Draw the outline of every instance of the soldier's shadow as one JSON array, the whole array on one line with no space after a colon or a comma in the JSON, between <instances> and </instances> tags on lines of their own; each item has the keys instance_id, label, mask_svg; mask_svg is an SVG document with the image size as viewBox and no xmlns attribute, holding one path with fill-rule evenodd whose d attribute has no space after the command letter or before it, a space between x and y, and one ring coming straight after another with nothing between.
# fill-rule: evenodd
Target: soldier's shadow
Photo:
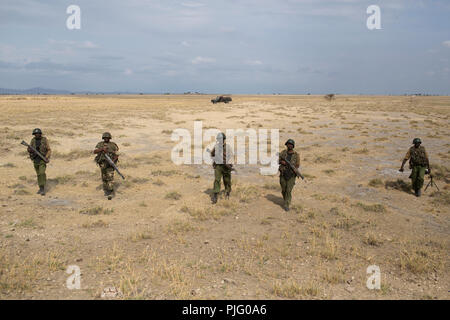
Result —
<instances>
[{"instance_id":1,"label":"soldier's shadow","mask_svg":"<svg viewBox=\"0 0 450 320\"><path fill-rule=\"evenodd\" d=\"M209 195L212 201L212 197L214 193L213 191L215 191L211 188L209 188L205 190L204 189L203 193ZM221 190L219 194L219 196L223 195L225 194L225 190Z\"/></svg>"},{"instance_id":2,"label":"soldier's shadow","mask_svg":"<svg viewBox=\"0 0 450 320\"><path fill-rule=\"evenodd\" d=\"M264 197L268 200L281 207L283 207L284 203L284 201L282 197L276 196L272 194L268 194Z\"/></svg>"},{"instance_id":3,"label":"soldier's shadow","mask_svg":"<svg viewBox=\"0 0 450 320\"><path fill-rule=\"evenodd\" d=\"M113 185L114 192L117 192L120 188L121 187L121 183L119 182L114 182ZM96 187L96 190L103 190L103 184L102 183L100 184Z\"/></svg>"},{"instance_id":4,"label":"soldier's shadow","mask_svg":"<svg viewBox=\"0 0 450 320\"><path fill-rule=\"evenodd\" d=\"M46 192L50 192L53 189L58 185L58 181L55 179L49 178L48 180L47 178L45 189L46 187Z\"/></svg>"},{"instance_id":5,"label":"soldier's shadow","mask_svg":"<svg viewBox=\"0 0 450 320\"><path fill-rule=\"evenodd\" d=\"M386 181L385 184L385 189L390 190L388 189L393 189L397 190L402 191L408 194L413 194L411 183L405 182L405 181L401 179L396 179L398 180L394 180Z\"/></svg>"},{"instance_id":6,"label":"soldier's shadow","mask_svg":"<svg viewBox=\"0 0 450 320\"><path fill-rule=\"evenodd\" d=\"M213 195L213 189L211 188L206 189L203 193L204 193L211 196Z\"/></svg>"}]
</instances>

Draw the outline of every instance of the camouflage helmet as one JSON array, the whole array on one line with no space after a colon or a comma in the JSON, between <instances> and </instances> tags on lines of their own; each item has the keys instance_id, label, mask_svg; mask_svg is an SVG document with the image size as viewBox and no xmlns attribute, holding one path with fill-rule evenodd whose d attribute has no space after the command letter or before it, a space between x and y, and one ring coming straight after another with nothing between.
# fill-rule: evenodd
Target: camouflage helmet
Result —
<instances>
[{"instance_id":1,"label":"camouflage helmet","mask_svg":"<svg viewBox=\"0 0 450 320\"><path fill-rule=\"evenodd\" d=\"M42 133L41 129L37 128L35 128L32 133L32 135L38 134L42 134Z\"/></svg>"},{"instance_id":2,"label":"camouflage helmet","mask_svg":"<svg viewBox=\"0 0 450 320\"><path fill-rule=\"evenodd\" d=\"M102 139L107 138L112 139L112 137L110 133L108 132L104 132L102 136Z\"/></svg>"},{"instance_id":3,"label":"camouflage helmet","mask_svg":"<svg viewBox=\"0 0 450 320\"><path fill-rule=\"evenodd\" d=\"M218 140L223 139L221 140L226 140L226 136L225 133L221 132L219 133L218 134L216 138Z\"/></svg>"},{"instance_id":4,"label":"camouflage helmet","mask_svg":"<svg viewBox=\"0 0 450 320\"><path fill-rule=\"evenodd\" d=\"M413 144L421 144L421 139L419 138L414 138L413 140Z\"/></svg>"},{"instance_id":5,"label":"camouflage helmet","mask_svg":"<svg viewBox=\"0 0 450 320\"><path fill-rule=\"evenodd\" d=\"M285 144L285 145L289 144L293 145L294 148L295 146L295 141L291 139L288 139Z\"/></svg>"}]
</instances>

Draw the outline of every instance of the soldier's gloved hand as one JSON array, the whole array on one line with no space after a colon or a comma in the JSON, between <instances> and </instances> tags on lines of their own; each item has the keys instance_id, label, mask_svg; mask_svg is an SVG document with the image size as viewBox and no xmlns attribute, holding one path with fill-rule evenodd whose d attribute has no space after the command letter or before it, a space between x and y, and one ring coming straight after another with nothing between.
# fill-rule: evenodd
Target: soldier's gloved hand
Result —
<instances>
[{"instance_id":1,"label":"soldier's gloved hand","mask_svg":"<svg viewBox=\"0 0 450 320\"><path fill-rule=\"evenodd\" d=\"M431 170L429 167L426 172L426 174L431 174Z\"/></svg>"},{"instance_id":2,"label":"soldier's gloved hand","mask_svg":"<svg viewBox=\"0 0 450 320\"><path fill-rule=\"evenodd\" d=\"M404 168L402 167L398 170L401 172L405 171L404 170Z\"/></svg>"},{"instance_id":3,"label":"soldier's gloved hand","mask_svg":"<svg viewBox=\"0 0 450 320\"><path fill-rule=\"evenodd\" d=\"M112 159L114 163L117 163L118 159L118 156L116 156Z\"/></svg>"},{"instance_id":4,"label":"soldier's gloved hand","mask_svg":"<svg viewBox=\"0 0 450 320\"><path fill-rule=\"evenodd\" d=\"M282 160L281 159L281 164L284 165L288 164L285 162L287 161Z\"/></svg>"}]
</instances>

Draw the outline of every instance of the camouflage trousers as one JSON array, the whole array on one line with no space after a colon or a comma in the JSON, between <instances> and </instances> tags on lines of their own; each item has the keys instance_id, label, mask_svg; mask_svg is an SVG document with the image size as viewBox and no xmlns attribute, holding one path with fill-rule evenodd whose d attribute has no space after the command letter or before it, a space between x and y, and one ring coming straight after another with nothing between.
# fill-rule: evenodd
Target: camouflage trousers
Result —
<instances>
[{"instance_id":1,"label":"camouflage trousers","mask_svg":"<svg viewBox=\"0 0 450 320\"><path fill-rule=\"evenodd\" d=\"M231 169L227 168L224 164L219 164L215 166L214 170L215 178L214 182L213 191L215 193L220 193L221 179L223 179L224 186L226 192L231 192Z\"/></svg>"},{"instance_id":2,"label":"camouflage trousers","mask_svg":"<svg viewBox=\"0 0 450 320\"><path fill-rule=\"evenodd\" d=\"M103 189L106 191L113 191L114 177L114 168L105 163L100 163L101 175L103 183Z\"/></svg>"},{"instance_id":3,"label":"camouflage trousers","mask_svg":"<svg viewBox=\"0 0 450 320\"><path fill-rule=\"evenodd\" d=\"M46 172L45 174L46 168L46 163L42 160L41 159L39 163L34 163L34 168L36 172L37 176L38 184L39 187L44 187L46 184Z\"/></svg>"},{"instance_id":4,"label":"camouflage trousers","mask_svg":"<svg viewBox=\"0 0 450 320\"><path fill-rule=\"evenodd\" d=\"M411 182L413 190L419 190L423 187L424 181L424 177L426 168L422 166L413 166L412 168L411 175L408 177L411 178Z\"/></svg>"},{"instance_id":5,"label":"camouflage trousers","mask_svg":"<svg viewBox=\"0 0 450 320\"><path fill-rule=\"evenodd\" d=\"M287 179L282 175L280 175L280 183L282 191L282 194L284 202L285 207L289 207L291 202L292 196L292 191L295 184L295 182L296 176L290 177L292 178Z\"/></svg>"}]
</instances>

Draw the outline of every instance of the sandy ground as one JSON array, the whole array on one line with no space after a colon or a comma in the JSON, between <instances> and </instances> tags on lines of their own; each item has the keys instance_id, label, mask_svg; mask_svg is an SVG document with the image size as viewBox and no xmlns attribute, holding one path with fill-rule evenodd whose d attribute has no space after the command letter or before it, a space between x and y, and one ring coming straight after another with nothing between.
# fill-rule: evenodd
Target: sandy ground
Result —
<instances>
[{"instance_id":1,"label":"sandy ground","mask_svg":"<svg viewBox=\"0 0 450 320\"><path fill-rule=\"evenodd\" d=\"M114 287L119 299L449 299L450 281L449 268L450 196L449 191L450 97L386 97L338 96L333 102L317 96L233 96L233 103L212 105L208 96L0 96L0 299L101 299L103 288ZM210 165L174 165L169 158L175 143L170 138L174 128L185 128L192 132L194 120L202 120L204 128L280 129L280 141L295 139L306 181L298 180L294 189L292 210L286 213L281 207L282 200L277 176L261 176L256 165L237 165L238 173L233 175L233 191L229 200L220 199L215 207L209 202L214 174ZM408 190L409 170L398 172L402 159L414 137L420 137L429 154L436 182L441 190L430 188L419 199ZM104 131L110 131L121 152L119 166L127 180L116 177L116 197L109 202L103 195L99 170L90 154ZM46 196L37 195L35 171L20 141L30 141L34 127L40 127L49 139L54 155L47 169L48 191ZM378 265L381 272L381 289L369 290L366 285L369 265ZM78 265L81 271L81 289L67 289L68 265Z\"/></svg>"}]
</instances>

